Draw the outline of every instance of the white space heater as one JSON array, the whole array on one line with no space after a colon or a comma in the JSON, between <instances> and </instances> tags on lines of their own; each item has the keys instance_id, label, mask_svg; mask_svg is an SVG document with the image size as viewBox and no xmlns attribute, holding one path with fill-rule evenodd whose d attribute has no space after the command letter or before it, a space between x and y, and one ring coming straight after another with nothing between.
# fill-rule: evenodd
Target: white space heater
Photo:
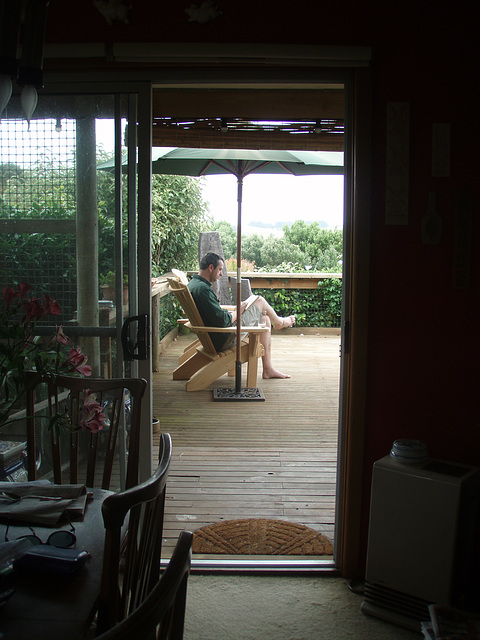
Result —
<instances>
[{"instance_id":1,"label":"white space heater","mask_svg":"<svg viewBox=\"0 0 480 640\"><path fill-rule=\"evenodd\" d=\"M398 461L389 455L376 462L373 467L370 516L364 600L361 606L362 612L419 632L421 620L429 620L428 604L435 603L454 606L472 611L478 610L479 555L478 550L478 525L480 482L480 472L478 468L429 459L413 464Z\"/></svg>"}]
</instances>

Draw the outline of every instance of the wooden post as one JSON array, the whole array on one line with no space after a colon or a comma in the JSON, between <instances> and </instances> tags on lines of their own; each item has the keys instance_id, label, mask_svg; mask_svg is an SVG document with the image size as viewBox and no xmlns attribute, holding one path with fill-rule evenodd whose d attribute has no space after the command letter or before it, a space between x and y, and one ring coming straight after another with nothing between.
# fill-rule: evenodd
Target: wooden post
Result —
<instances>
[{"instance_id":1,"label":"wooden post","mask_svg":"<svg viewBox=\"0 0 480 640\"><path fill-rule=\"evenodd\" d=\"M152 367L154 372L158 372L160 367L160 355L159 332L160 308L160 301L161 297L159 293L158 293L152 297L152 321L151 325L152 345Z\"/></svg>"},{"instance_id":2,"label":"wooden post","mask_svg":"<svg viewBox=\"0 0 480 640\"><path fill-rule=\"evenodd\" d=\"M76 159L77 193L76 237L77 247L77 317L79 326L97 326L99 321L98 298L99 294L98 277L98 223L97 204L95 117L78 118L76 124ZM100 375L100 346L98 338L88 338L82 337L81 345L89 359L94 375Z\"/></svg>"},{"instance_id":3,"label":"wooden post","mask_svg":"<svg viewBox=\"0 0 480 640\"><path fill-rule=\"evenodd\" d=\"M218 232L200 232L199 237L198 249L199 255L199 260L208 252L212 252L216 253L225 261L224 253L219 234ZM212 284L212 287L218 297L221 304L232 304L232 296L230 290L229 279L226 268L218 282Z\"/></svg>"}]
</instances>

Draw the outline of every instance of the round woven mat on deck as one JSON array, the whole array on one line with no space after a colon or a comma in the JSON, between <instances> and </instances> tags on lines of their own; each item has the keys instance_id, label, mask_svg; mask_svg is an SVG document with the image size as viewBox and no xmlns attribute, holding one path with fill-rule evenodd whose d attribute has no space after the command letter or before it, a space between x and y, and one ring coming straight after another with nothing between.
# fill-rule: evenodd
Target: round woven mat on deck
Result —
<instances>
[{"instance_id":1,"label":"round woven mat on deck","mask_svg":"<svg viewBox=\"0 0 480 640\"><path fill-rule=\"evenodd\" d=\"M265 555L333 555L333 543L326 537L318 532L303 525L275 519L242 519L238 520L223 521L194 530L193 545L193 552L200 554Z\"/></svg>"}]
</instances>

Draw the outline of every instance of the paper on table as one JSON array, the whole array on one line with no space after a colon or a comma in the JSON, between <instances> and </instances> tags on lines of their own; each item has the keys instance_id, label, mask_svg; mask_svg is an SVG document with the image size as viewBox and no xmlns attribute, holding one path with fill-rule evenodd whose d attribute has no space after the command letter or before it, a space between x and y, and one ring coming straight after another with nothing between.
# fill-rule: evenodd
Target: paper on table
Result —
<instances>
[{"instance_id":1,"label":"paper on table","mask_svg":"<svg viewBox=\"0 0 480 640\"><path fill-rule=\"evenodd\" d=\"M67 511L70 518L76 518L83 515L86 507L87 493L85 485L77 484L67 484L61 485L39 482L14 483L6 482L0 482L0 521L7 522L17 521L27 524L35 524L47 526L56 526ZM2 496L2 491L5 495L20 496L20 500L14 501Z\"/></svg>"}]
</instances>

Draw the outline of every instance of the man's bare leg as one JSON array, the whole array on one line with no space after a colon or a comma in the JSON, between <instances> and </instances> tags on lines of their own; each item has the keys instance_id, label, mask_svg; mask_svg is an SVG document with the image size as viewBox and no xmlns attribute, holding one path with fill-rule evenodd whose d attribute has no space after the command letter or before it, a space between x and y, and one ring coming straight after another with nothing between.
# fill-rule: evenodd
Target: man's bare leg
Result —
<instances>
[{"instance_id":1,"label":"man's bare leg","mask_svg":"<svg viewBox=\"0 0 480 640\"><path fill-rule=\"evenodd\" d=\"M274 329L279 330L279 329L288 328L295 324L295 316L293 315L285 317L278 316L275 311L267 301L263 297L259 296L259 297L254 303L260 310L263 315L268 317Z\"/></svg>"},{"instance_id":2,"label":"man's bare leg","mask_svg":"<svg viewBox=\"0 0 480 640\"><path fill-rule=\"evenodd\" d=\"M264 356L262 356L262 362L263 368L262 377L263 379L278 378L286 379L292 376L283 373L273 367L271 357L271 331L264 333L260 334L260 341L264 348ZM268 328L271 329L271 321L269 316L265 314L265 323Z\"/></svg>"}]
</instances>

